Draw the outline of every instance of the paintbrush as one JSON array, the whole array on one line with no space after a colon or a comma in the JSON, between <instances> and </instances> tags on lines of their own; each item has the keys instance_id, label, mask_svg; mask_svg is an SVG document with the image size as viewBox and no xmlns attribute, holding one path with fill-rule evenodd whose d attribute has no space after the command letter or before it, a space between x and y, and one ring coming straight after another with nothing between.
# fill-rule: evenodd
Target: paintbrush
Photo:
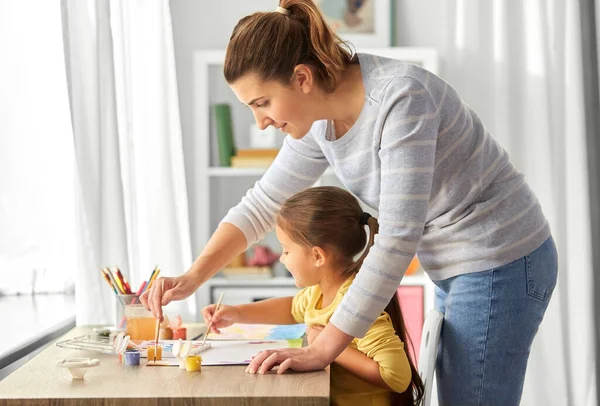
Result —
<instances>
[{"instance_id":1,"label":"paintbrush","mask_svg":"<svg viewBox=\"0 0 600 406\"><path fill-rule=\"evenodd\" d=\"M156 356L158 349L158 343L160 330L161 318L157 318L156 323L155 344L154 359L154 363L156 363ZM161 282L161 298L164 291L164 279L162 279Z\"/></svg>"},{"instance_id":2,"label":"paintbrush","mask_svg":"<svg viewBox=\"0 0 600 406\"><path fill-rule=\"evenodd\" d=\"M214 317L212 318L210 322L207 329L206 333L201 344L202 346L205 345L205 342L213 324L213 321ZM216 314L219 309L224 293L225 292L222 292L216 305L215 311L213 315Z\"/></svg>"}]
</instances>

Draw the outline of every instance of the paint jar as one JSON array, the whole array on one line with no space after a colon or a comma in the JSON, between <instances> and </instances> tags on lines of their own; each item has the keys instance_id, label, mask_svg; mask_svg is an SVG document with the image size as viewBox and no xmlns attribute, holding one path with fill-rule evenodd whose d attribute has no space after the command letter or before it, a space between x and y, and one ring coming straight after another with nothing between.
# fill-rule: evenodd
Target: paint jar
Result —
<instances>
[{"instance_id":1,"label":"paint jar","mask_svg":"<svg viewBox=\"0 0 600 406\"><path fill-rule=\"evenodd\" d=\"M151 345L147 347L147 355L148 361L154 361L155 353L156 355L156 360L162 360L162 344L159 343L158 346Z\"/></svg>"},{"instance_id":2,"label":"paint jar","mask_svg":"<svg viewBox=\"0 0 600 406\"><path fill-rule=\"evenodd\" d=\"M141 355L139 350L131 349L133 350L127 350L124 355L125 355L125 365L128 366L139 366L140 364L140 355Z\"/></svg>"},{"instance_id":3,"label":"paint jar","mask_svg":"<svg viewBox=\"0 0 600 406\"><path fill-rule=\"evenodd\" d=\"M178 328L174 328L173 331L173 340L177 340L179 339L186 340L187 334L187 329L184 327L180 327Z\"/></svg>"},{"instance_id":4,"label":"paint jar","mask_svg":"<svg viewBox=\"0 0 600 406\"><path fill-rule=\"evenodd\" d=\"M197 356L188 356L186 359L186 371L191 372L200 372L201 370L201 363L202 359L201 357L196 355Z\"/></svg>"}]
</instances>

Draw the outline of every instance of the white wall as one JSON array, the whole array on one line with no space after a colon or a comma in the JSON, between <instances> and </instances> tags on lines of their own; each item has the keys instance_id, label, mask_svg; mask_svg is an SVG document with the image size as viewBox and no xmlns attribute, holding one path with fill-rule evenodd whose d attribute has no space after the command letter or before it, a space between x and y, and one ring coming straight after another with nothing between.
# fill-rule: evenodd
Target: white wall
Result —
<instances>
[{"instance_id":1,"label":"white wall","mask_svg":"<svg viewBox=\"0 0 600 406\"><path fill-rule=\"evenodd\" d=\"M445 0L395 0L395 46L412 46L437 47L442 43L444 30L439 27L443 27L446 19L447 11L445 5Z\"/></svg>"},{"instance_id":2,"label":"white wall","mask_svg":"<svg viewBox=\"0 0 600 406\"><path fill-rule=\"evenodd\" d=\"M235 24L243 17L254 12L274 9L277 2L272 0L221 0L217 2L193 0L170 0L173 29L180 110L187 186L189 201L192 254L195 256L199 254L201 247L198 242L197 233L198 227L196 223L197 213L201 209L190 192L196 183L193 167L195 159L193 155L194 148L193 117L193 53L198 50L221 49L225 48Z\"/></svg>"}]
</instances>

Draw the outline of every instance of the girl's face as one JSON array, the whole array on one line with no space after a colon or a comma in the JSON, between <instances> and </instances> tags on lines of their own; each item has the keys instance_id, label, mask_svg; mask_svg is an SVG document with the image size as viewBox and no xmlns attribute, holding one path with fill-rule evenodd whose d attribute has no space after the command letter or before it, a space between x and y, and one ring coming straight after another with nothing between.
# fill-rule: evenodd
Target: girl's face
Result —
<instances>
[{"instance_id":1,"label":"girl's face","mask_svg":"<svg viewBox=\"0 0 600 406\"><path fill-rule=\"evenodd\" d=\"M314 256L312 250L291 240L287 233L278 226L276 226L276 231L277 237L282 247L283 251L279 261L283 263L294 278L297 287L301 288L315 285L319 283L319 273L318 271L319 259Z\"/></svg>"},{"instance_id":2,"label":"girl's face","mask_svg":"<svg viewBox=\"0 0 600 406\"><path fill-rule=\"evenodd\" d=\"M258 127L263 130L270 126L277 128L295 139L300 139L308 133L314 121L314 115L311 110L310 95L311 86L303 75L295 73L294 78L290 86L285 86L277 81L263 81L255 74L251 73L242 77L230 85L237 98L244 104L250 107L254 115Z\"/></svg>"}]
</instances>

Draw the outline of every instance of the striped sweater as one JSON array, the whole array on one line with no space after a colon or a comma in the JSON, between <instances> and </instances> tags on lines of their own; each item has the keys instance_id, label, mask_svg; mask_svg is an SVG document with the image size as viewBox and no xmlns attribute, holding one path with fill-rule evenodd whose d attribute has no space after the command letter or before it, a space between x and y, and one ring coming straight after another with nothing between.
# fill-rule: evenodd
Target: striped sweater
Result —
<instances>
[{"instance_id":1,"label":"striped sweater","mask_svg":"<svg viewBox=\"0 0 600 406\"><path fill-rule=\"evenodd\" d=\"M307 135L298 141L288 137L273 164L264 175L223 220L240 227L250 246L274 227L276 213L286 198L312 185L330 165L342 183L363 202L379 212L379 233L355 280L331 320L336 327L355 337L362 337L393 295L415 253L433 281L489 269L509 263L533 251L551 235L548 223L536 198L505 152L486 129L475 112L462 101L457 91L439 77L415 65L367 54L358 54L366 94L363 108L356 122L343 137L336 140L331 120L316 121Z\"/></svg>"}]
</instances>

